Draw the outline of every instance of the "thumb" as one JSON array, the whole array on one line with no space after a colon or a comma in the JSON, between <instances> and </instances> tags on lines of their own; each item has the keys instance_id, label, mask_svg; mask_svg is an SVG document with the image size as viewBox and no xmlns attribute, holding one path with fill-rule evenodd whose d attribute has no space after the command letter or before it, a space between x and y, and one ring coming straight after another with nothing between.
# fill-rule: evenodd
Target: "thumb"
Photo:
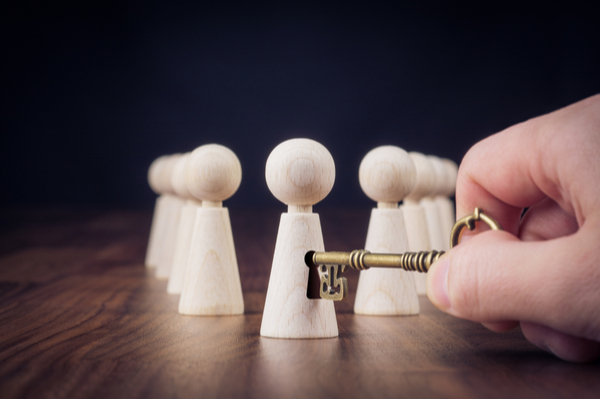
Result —
<instances>
[{"instance_id":1,"label":"thumb","mask_svg":"<svg viewBox=\"0 0 600 399\"><path fill-rule=\"evenodd\" d=\"M502 320L518 320L514 318L501 317L503 313L508 313L509 304L499 298L508 289L516 289L506 279L510 280L505 264L515 264L514 259L506 259L507 255L514 258L514 252L509 255L508 248L518 240L512 235L501 231L483 233L469 237L444 255L430 267L427 276L427 294L434 305L440 309L455 316L485 323L492 323ZM502 251L503 257L499 259L495 256L500 247L504 247Z\"/></svg>"},{"instance_id":2,"label":"thumb","mask_svg":"<svg viewBox=\"0 0 600 399\"><path fill-rule=\"evenodd\" d=\"M577 234L546 241L534 242L523 242L505 231L489 231L475 236L459 245L440 258L429 270L427 281L427 293L434 305L452 315L478 322L487 323L509 320L523 320L544 325L563 332L593 340L600 340L600 323L598 315L589 314L584 318L582 313L595 312L600 296L598 286L600 282L595 273L586 276L586 265L597 271L593 262L598 240L586 240L581 229Z\"/></svg>"}]
</instances>

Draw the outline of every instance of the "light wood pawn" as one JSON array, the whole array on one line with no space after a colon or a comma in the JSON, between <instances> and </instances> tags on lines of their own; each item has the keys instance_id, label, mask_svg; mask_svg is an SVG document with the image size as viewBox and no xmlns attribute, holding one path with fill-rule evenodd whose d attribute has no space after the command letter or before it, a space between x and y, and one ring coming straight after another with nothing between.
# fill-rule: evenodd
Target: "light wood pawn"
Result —
<instances>
[{"instance_id":1,"label":"light wood pawn","mask_svg":"<svg viewBox=\"0 0 600 399\"><path fill-rule=\"evenodd\" d=\"M197 199L202 200L202 206L196 212L189 258L185 273L179 305L179 313L191 315L227 315L244 314L244 305L241 284L228 209L222 206L222 202L232 196L237 190L241 182L242 171L238 157L229 149L215 143L196 148L190 155L186 163L185 174L185 181L189 190Z\"/></svg>"},{"instance_id":2,"label":"light wood pawn","mask_svg":"<svg viewBox=\"0 0 600 399\"><path fill-rule=\"evenodd\" d=\"M156 268L160 257L160 252L162 239L161 238L164 232L164 224L166 220L165 216L168 201L161 189L161 184L160 180L161 172L168 158L167 156L161 156L151 163L148 173L148 181L151 188L155 193L159 195L156 200L150 232L145 262L146 268Z\"/></svg>"},{"instance_id":3,"label":"light wood pawn","mask_svg":"<svg viewBox=\"0 0 600 399\"><path fill-rule=\"evenodd\" d=\"M168 202L164 225L162 240L162 245L159 260L156 269L156 278L161 279L168 279L173 259L181 211L185 201L176 195L172 185L172 177L174 168L181 154L173 154L168 159L164 167L161 171L160 180L162 189L165 193Z\"/></svg>"},{"instance_id":4,"label":"light wood pawn","mask_svg":"<svg viewBox=\"0 0 600 399\"><path fill-rule=\"evenodd\" d=\"M181 294L183 286L184 277L188 262L196 213L202 205L190 192L185 182L185 172L186 164L190 154L186 153L178 159L173 171L172 178L172 185L174 190L180 198L184 199L185 203L181 211L179 222L175 248L167 289L168 294Z\"/></svg>"},{"instance_id":5,"label":"light wood pawn","mask_svg":"<svg viewBox=\"0 0 600 399\"><path fill-rule=\"evenodd\" d=\"M416 176L416 181L411 193L404 200L400 208L403 212L408 239L408 247L411 252L428 251L432 249L430 243L426 217L424 209L419 203L421 199L431 194L435 186L435 174L432 164L426 156L417 152L410 152L409 155L415 164ZM426 294L426 274L422 273L414 273L414 281L415 279L417 294Z\"/></svg>"},{"instance_id":6,"label":"light wood pawn","mask_svg":"<svg viewBox=\"0 0 600 399\"><path fill-rule=\"evenodd\" d=\"M440 158L433 156L427 156L432 165L435 176L435 184L431 193L420 201L420 203L425 212L430 241L431 249L436 250L444 250L449 246L446 242L450 240L449 235L445 234L442 223L439 208L435 200L436 197L443 194L445 190L446 174L446 169Z\"/></svg>"},{"instance_id":7,"label":"light wood pawn","mask_svg":"<svg viewBox=\"0 0 600 399\"><path fill-rule=\"evenodd\" d=\"M457 164L451 160L447 159L441 159L442 162L446 170L444 189L441 195L436 196L435 201L438 207L443 232L446 237L450 237L451 231L456 220L455 216L454 203L448 198L454 195L456 184L458 169ZM450 246L449 239L446 239L444 250L449 250Z\"/></svg>"},{"instance_id":8,"label":"light wood pawn","mask_svg":"<svg viewBox=\"0 0 600 399\"><path fill-rule=\"evenodd\" d=\"M402 253L408 250L407 234L402 211L398 208L398 204L413 188L416 176L414 163L405 151L395 146L383 146L370 151L362 160L359 171L360 185L367 196L377 202L377 207L372 210L365 247L366 250L376 253ZM354 307L355 314L374 315L410 315L419 313L419 304L413 274L400 269L373 269L360 272Z\"/></svg>"},{"instance_id":9,"label":"light wood pawn","mask_svg":"<svg viewBox=\"0 0 600 399\"><path fill-rule=\"evenodd\" d=\"M309 270L304 261L305 253L310 250L324 251L324 243L318 214L312 213L312 206L325 198L333 186L335 178L335 165L330 153L324 146L312 140L306 139L292 139L279 144L271 153L266 164L266 181L271 192L279 200L288 205L288 212L282 214L279 227L261 327L260 334L265 337L284 338L322 338L339 336L333 301L307 298L307 287Z\"/></svg>"}]
</instances>

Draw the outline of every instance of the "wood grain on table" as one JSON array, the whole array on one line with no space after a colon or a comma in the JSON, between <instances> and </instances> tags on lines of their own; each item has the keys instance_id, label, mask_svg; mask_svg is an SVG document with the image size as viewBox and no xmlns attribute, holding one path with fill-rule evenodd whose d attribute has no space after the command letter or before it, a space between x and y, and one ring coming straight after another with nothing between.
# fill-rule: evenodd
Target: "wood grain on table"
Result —
<instances>
[{"instance_id":1,"label":"wood grain on table","mask_svg":"<svg viewBox=\"0 0 600 399\"><path fill-rule=\"evenodd\" d=\"M259 337L259 332L280 212L230 209L246 310L243 316L215 317L182 316L177 313L178 297L166 294L166 281L158 281L143 265L151 216L150 212L4 211L0 214L0 398L155 398L220 397L284 398L367 397L539 398L594 397L600 396L600 362L580 366L562 361L530 345L518 330L503 334L492 333L479 325L443 314L432 306L426 297L420 297L420 316L399 317L360 316L352 314L353 294L345 303L336 303L340 338L313 340L284 340ZM327 250L350 250L363 247L370 210L319 210ZM351 294L356 290L357 272L348 272Z\"/></svg>"}]
</instances>

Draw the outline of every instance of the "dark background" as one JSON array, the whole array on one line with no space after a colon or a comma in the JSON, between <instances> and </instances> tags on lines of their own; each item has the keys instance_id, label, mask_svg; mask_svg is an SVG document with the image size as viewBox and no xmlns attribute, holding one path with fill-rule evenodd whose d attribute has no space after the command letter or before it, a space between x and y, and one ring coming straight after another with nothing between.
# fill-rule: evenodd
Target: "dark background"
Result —
<instances>
[{"instance_id":1,"label":"dark background","mask_svg":"<svg viewBox=\"0 0 600 399\"><path fill-rule=\"evenodd\" d=\"M264 164L272 148L291 137L312 137L331 150L337 169L336 186L322 205L370 206L358 183L358 166L365 153L379 145L390 144L459 161L470 146L482 138L511 125L600 92L600 9L595 2L556 2L487 4L483 2L354 3L325 1L308 5L280 2L272 4L228 3L180 5L173 2L91 1L81 3L9 1L0 6L1 84L0 202L4 207L49 206L150 209L155 198L146 181L147 169L153 159L163 154L189 151L202 144L216 142L232 148L242 162L243 178L239 191L225 205L279 207L264 183Z\"/></svg>"}]
</instances>

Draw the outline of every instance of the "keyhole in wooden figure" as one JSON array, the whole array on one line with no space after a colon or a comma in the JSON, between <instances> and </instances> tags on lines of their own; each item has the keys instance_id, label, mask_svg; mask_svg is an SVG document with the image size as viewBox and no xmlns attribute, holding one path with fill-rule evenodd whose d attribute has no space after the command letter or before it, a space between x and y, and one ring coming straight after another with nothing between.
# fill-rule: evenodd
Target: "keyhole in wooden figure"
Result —
<instances>
[{"instance_id":1,"label":"keyhole in wooden figure","mask_svg":"<svg viewBox=\"0 0 600 399\"><path fill-rule=\"evenodd\" d=\"M308 251L305 257L305 263L309 269L309 274L307 286L307 298L312 299L321 299L320 290L321 282L320 284L321 279L319 271L319 265L314 264L312 261L312 256L314 253L314 251Z\"/></svg>"}]
</instances>

